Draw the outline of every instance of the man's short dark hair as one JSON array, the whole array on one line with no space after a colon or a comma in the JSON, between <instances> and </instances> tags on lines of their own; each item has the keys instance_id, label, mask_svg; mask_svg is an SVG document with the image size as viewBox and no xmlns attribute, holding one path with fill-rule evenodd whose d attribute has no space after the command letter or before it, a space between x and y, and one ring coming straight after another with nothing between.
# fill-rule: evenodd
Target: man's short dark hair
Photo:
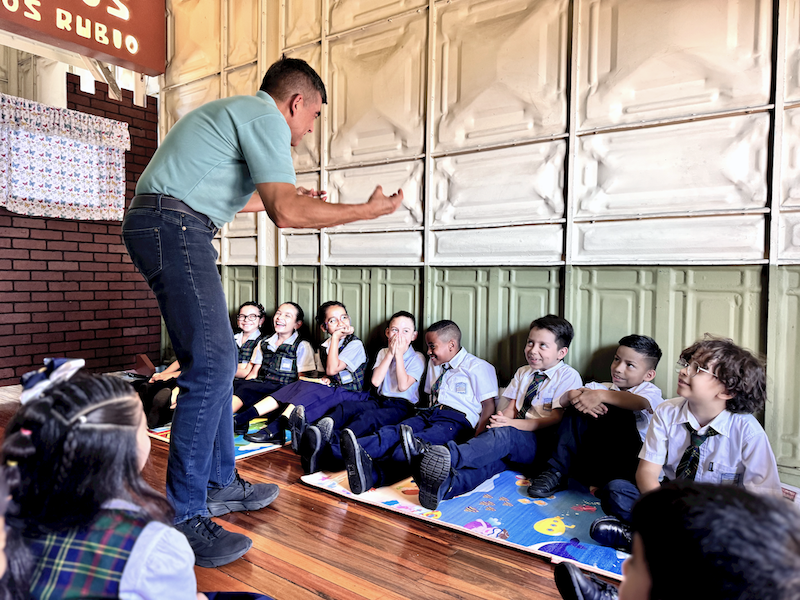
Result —
<instances>
[{"instance_id":1,"label":"man's short dark hair","mask_svg":"<svg viewBox=\"0 0 800 600\"><path fill-rule=\"evenodd\" d=\"M763 362L748 350L737 345L730 339L717 337L706 334L703 338L681 352L680 358L688 363L696 360L700 367L710 368L732 397L726 403L726 408L729 412L751 414L764 408L766 398L766 371Z\"/></svg>"},{"instance_id":2,"label":"man's short dark hair","mask_svg":"<svg viewBox=\"0 0 800 600\"><path fill-rule=\"evenodd\" d=\"M632 530L641 536L644 547L644 555L652 581L650 598L710 599L721 600L735 599L784 600L800 598L800 513L785 500L753 494L740 487L705 484L677 480L641 497L632 510Z\"/></svg>"},{"instance_id":3,"label":"man's short dark hair","mask_svg":"<svg viewBox=\"0 0 800 600\"><path fill-rule=\"evenodd\" d=\"M650 365L652 369L656 368L662 356L662 352L660 348L653 338L647 336L632 334L622 338L618 341L619 346L625 346L650 359Z\"/></svg>"},{"instance_id":4,"label":"man's short dark hair","mask_svg":"<svg viewBox=\"0 0 800 600\"><path fill-rule=\"evenodd\" d=\"M413 314L407 311L402 311L402 310L393 314L388 321L387 326L388 327L394 319L399 318L407 318L411 320L413 324L415 332L417 328L416 320Z\"/></svg>"},{"instance_id":5,"label":"man's short dark hair","mask_svg":"<svg viewBox=\"0 0 800 600\"><path fill-rule=\"evenodd\" d=\"M320 94L322 104L327 104L327 95L324 83L317 73L305 60L283 57L271 65L264 76L260 89L270 95L278 102L283 101L298 93L308 96L313 90Z\"/></svg>"},{"instance_id":6,"label":"man's short dark hair","mask_svg":"<svg viewBox=\"0 0 800 600\"><path fill-rule=\"evenodd\" d=\"M443 341L455 340L459 348L461 347L461 331L457 324L450 320L441 320L429 326L427 333L435 333Z\"/></svg>"},{"instance_id":7,"label":"man's short dark hair","mask_svg":"<svg viewBox=\"0 0 800 600\"><path fill-rule=\"evenodd\" d=\"M570 322L563 318L553 314L549 314L533 321L530 325L529 329L542 329L550 331L555 337L558 348L568 348L574 336L574 331Z\"/></svg>"}]
</instances>

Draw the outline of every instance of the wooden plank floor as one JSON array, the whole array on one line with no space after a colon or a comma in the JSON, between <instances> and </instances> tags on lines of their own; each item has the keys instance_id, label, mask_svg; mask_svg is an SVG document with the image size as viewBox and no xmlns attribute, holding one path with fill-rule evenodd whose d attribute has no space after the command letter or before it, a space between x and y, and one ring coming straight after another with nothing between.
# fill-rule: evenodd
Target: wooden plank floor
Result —
<instances>
[{"instance_id":1,"label":"wooden plank floor","mask_svg":"<svg viewBox=\"0 0 800 600\"><path fill-rule=\"evenodd\" d=\"M560 598L553 583L552 566L542 560L508 548L335 496L306 486L298 481L302 473L298 459L289 448L237 462L240 474L251 482L273 482L281 486L281 494L269 507L252 513L235 513L216 519L227 529L244 533L254 540L253 548L241 559L217 569L195 568L200 591L257 591L281 600L299 600L319 598L348 600L455 599L482 600ZM167 444L153 440L150 460L144 472L145 479L157 490L164 492L167 455ZM0 425L3 429L18 405L10 387L0 390Z\"/></svg>"}]
</instances>

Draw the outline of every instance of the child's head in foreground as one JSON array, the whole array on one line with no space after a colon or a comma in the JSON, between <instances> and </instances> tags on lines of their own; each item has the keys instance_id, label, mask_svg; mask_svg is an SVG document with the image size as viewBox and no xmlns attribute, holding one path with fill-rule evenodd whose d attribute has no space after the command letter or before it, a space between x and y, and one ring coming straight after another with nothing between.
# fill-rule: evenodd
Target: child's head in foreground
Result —
<instances>
[{"instance_id":1,"label":"child's head in foreground","mask_svg":"<svg viewBox=\"0 0 800 600\"><path fill-rule=\"evenodd\" d=\"M530 367L536 370L545 371L555 366L566 356L570 344L574 336L573 326L565 318L550 314L535 320L531 323L525 349L525 357Z\"/></svg>"},{"instance_id":2,"label":"child's head in foreground","mask_svg":"<svg viewBox=\"0 0 800 600\"><path fill-rule=\"evenodd\" d=\"M738 346L730 339L714 337L708 335L681 352L678 368L679 376L677 390L679 396L698 402L724 402L724 406L729 412L751 414L763 408L766 400L766 372L764 364L748 350Z\"/></svg>"},{"instance_id":3,"label":"child's head in foreground","mask_svg":"<svg viewBox=\"0 0 800 600\"><path fill-rule=\"evenodd\" d=\"M647 336L633 334L621 338L611 365L611 374L612 382L621 390L627 390L637 386L646 381L652 381L656 374L656 368L661 357L662 353L655 340Z\"/></svg>"},{"instance_id":4,"label":"child's head in foreground","mask_svg":"<svg viewBox=\"0 0 800 600\"><path fill-rule=\"evenodd\" d=\"M119 378L108 375L89 375L79 371L73 378L55 384L22 406L8 424L2 448L3 458L7 470L18 483L11 489L12 510L25 526L47 531L61 531L90 523L104 502L117 498L130 501L144 508L154 518L167 522L171 510L165 499L146 484L140 474L149 456L150 448L141 401L131 386Z\"/></svg>"},{"instance_id":5,"label":"child's head in foreground","mask_svg":"<svg viewBox=\"0 0 800 600\"><path fill-rule=\"evenodd\" d=\"M800 598L800 512L783 499L755 495L738 486L720 486L675 480L640 498L632 511L633 554L623 565L624 580L620 588L620 600L729 600L786 600Z\"/></svg>"}]
</instances>

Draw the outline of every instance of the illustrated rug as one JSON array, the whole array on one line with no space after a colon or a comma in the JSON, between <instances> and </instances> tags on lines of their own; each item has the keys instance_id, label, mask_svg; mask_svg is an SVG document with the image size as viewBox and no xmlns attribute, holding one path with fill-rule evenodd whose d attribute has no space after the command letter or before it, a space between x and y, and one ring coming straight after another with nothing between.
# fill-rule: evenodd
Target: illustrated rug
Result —
<instances>
[{"instance_id":1,"label":"illustrated rug","mask_svg":"<svg viewBox=\"0 0 800 600\"><path fill-rule=\"evenodd\" d=\"M252 443L244 440L243 435L235 435L234 439L235 445L235 459L238 460L258 455L267 452L278 450L281 446L273 443L265 444ZM148 430L148 434L153 438L165 442L169 444L171 424ZM247 433L253 433L259 430L266 425L266 419L261 418L252 420ZM287 431L287 444L290 439L291 434Z\"/></svg>"},{"instance_id":2,"label":"illustrated rug","mask_svg":"<svg viewBox=\"0 0 800 600\"><path fill-rule=\"evenodd\" d=\"M488 480L471 492L440 503L437 511L430 511L419 505L418 488L411 478L393 485L371 490L359 496L350 492L346 471L336 473L319 472L300 478L305 484L343 496L349 499L386 509L508 546L548 559L555 563L569 560L579 564L582 569L620 580L622 563L628 555L610 548L596 545L589 535L589 527L596 518L604 515L598 499L591 495L567 489L543 500L527 497L526 489L530 482L521 473L506 471Z\"/></svg>"}]
</instances>

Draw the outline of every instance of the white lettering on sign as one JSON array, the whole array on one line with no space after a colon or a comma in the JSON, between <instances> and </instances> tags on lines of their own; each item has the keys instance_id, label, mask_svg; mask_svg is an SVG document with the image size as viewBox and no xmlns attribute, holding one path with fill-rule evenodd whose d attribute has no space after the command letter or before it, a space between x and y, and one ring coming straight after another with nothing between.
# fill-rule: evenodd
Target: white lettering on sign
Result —
<instances>
[{"instance_id":1,"label":"white lettering on sign","mask_svg":"<svg viewBox=\"0 0 800 600\"><path fill-rule=\"evenodd\" d=\"M22 14L23 16L32 20L37 21L41 21L41 15L36 8L37 7L41 6L40 0L24 0L24 5L28 10Z\"/></svg>"},{"instance_id":2,"label":"white lettering on sign","mask_svg":"<svg viewBox=\"0 0 800 600\"><path fill-rule=\"evenodd\" d=\"M120 49L124 46L131 55L138 53L139 43L135 36L127 34L114 27L110 28L110 39L109 35L109 26L104 23L92 20L82 15L74 15L70 12L60 8L56 8L56 28L66 31L73 31L73 21L75 34L86 39L93 39L97 42L104 45L112 44L115 48ZM127 21L130 15L129 10L121 0L109 0L114 4L106 7L108 13ZM40 0L24 0L24 5L31 11L23 13L24 16L33 20L41 21L41 14L34 8L41 5ZM2 0L3 6L11 12L17 12L20 0ZM93 8L98 6L101 0L82 0L86 5Z\"/></svg>"}]
</instances>

